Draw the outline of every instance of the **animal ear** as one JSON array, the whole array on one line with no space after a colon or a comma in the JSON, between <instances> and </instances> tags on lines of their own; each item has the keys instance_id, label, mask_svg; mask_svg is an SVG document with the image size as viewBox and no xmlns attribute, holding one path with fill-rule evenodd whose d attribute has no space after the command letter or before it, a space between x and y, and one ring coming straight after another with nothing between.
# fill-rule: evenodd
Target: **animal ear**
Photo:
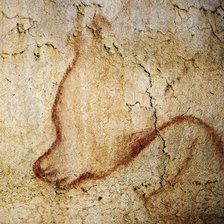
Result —
<instances>
[{"instance_id":1,"label":"animal ear","mask_svg":"<svg viewBox=\"0 0 224 224\"><path fill-rule=\"evenodd\" d=\"M102 16L101 13L95 13L95 14L92 21L91 26L91 27L93 30L94 35L96 36L100 36L101 32L102 31L104 30L109 31L111 28L111 24L106 17Z\"/></svg>"}]
</instances>

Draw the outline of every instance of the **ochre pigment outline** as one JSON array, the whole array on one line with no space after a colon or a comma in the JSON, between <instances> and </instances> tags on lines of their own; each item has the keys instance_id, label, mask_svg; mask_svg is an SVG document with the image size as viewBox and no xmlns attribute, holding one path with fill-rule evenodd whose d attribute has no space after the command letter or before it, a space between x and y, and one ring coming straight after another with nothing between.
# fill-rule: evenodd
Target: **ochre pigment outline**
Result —
<instances>
[{"instance_id":1,"label":"ochre pigment outline","mask_svg":"<svg viewBox=\"0 0 224 224\"><path fill-rule=\"evenodd\" d=\"M146 134L141 138L136 140L131 147L131 151L126 157L121 160L111 169L104 173L100 175L95 174L90 172L86 172L82 174L77 178L70 183L63 187L68 189L77 186L85 181L92 180L98 180L104 178L114 172L118 167L122 166L126 166L136 157L141 153L143 149L150 145L152 141L158 137L158 132L162 131L175 124L184 123L193 124L205 130L209 135L214 145L218 152L223 156L223 144L221 138L212 127L207 124L199 118L195 117L191 115L180 115L175 117L164 123L159 127ZM56 130L56 139L48 150L41 156L36 161L33 166L33 170L36 176L43 181L44 181L57 188L60 188L60 183L66 180L66 178L61 179L56 181L50 181L46 176L44 170L40 166L41 161L51 154L53 150L57 148L56 146L59 145L62 139L62 128L60 119L57 110L57 106L60 101L60 97L62 94L63 89L63 85L65 81L69 76L74 68L79 57L79 50L71 63L66 70L58 88L55 99L52 109L52 120L55 126ZM172 180L173 184L177 182L187 168L192 157L196 142L196 138L192 144L191 148L187 157L182 164L181 167L174 178ZM150 193L149 197L158 194L162 191L168 187L165 185ZM52 175L48 173L47 176ZM144 133L145 129L141 132ZM135 133L131 134L134 135Z\"/></svg>"},{"instance_id":2,"label":"ochre pigment outline","mask_svg":"<svg viewBox=\"0 0 224 224\"><path fill-rule=\"evenodd\" d=\"M82 183L89 180L98 180L102 179L106 177L115 171L122 166L127 166L148 146L159 136L158 133L165 130L170 127L176 124L185 123L192 125L195 125L205 130L210 137L215 148L220 155L221 160L222 159L221 163L223 163L223 156L224 152L223 148L223 143L221 138L216 132L213 127L210 126L203 121L201 119L191 115L181 115L173 117L169 121L165 122L160 126L153 130L143 130L142 132L134 133L130 134L129 138L137 134L142 134L141 137L136 139L131 146L130 152L123 158L119 161L110 169L103 173L99 174L89 172L85 172L80 175L75 179L62 187L61 183L65 182L67 178L60 179L52 181L48 178L50 175L54 176L54 171L46 174L46 170L42 169L40 165L42 161L48 157L53 151L57 149L62 140L62 127L57 106L60 102L63 91L65 80L70 76L72 71L75 67L80 55L80 50L78 50L75 56L70 64L66 70L57 90L54 102L52 109L52 122L54 123L56 131L56 138L49 149L41 156L37 159L33 166L33 170L37 178L47 183L56 188L63 188L70 189L74 187L78 187ZM191 160L192 160L194 151L195 151L197 144L197 139L192 139L192 144L188 150L188 154L181 165L176 175L171 179L170 183L167 183L150 193L149 196L144 198L145 202L152 197L159 194L165 190L169 189L171 185L175 185L181 178L189 166ZM110 24L104 17L100 16L95 16L92 22L92 27L93 27L96 38L99 38L99 31L102 25L109 29L110 28ZM78 40L78 44L82 45L81 44Z\"/></svg>"}]
</instances>

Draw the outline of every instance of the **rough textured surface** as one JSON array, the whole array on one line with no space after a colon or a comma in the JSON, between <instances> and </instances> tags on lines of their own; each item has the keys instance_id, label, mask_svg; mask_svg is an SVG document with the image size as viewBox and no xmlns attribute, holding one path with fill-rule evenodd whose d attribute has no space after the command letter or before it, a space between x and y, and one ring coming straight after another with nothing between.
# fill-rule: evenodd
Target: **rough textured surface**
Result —
<instances>
[{"instance_id":1,"label":"rough textured surface","mask_svg":"<svg viewBox=\"0 0 224 224\"><path fill-rule=\"evenodd\" d=\"M64 1L50 0L38 1L31 0L15 1L0 1L0 106L0 223L150 223L224 223L224 150L223 146L224 120L224 2L220 0L183 1L121 0L110 1L102 0Z\"/></svg>"}]
</instances>

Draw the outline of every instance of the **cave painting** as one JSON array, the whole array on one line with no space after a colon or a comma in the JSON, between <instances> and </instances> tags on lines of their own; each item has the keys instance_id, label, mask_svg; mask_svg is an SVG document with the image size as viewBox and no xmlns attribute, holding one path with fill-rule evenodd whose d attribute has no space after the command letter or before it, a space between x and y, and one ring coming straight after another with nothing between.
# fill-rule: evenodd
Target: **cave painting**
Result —
<instances>
[{"instance_id":1,"label":"cave painting","mask_svg":"<svg viewBox=\"0 0 224 224\"><path fill-rule=\"evenodd\" d=\"M106 50L99 36L98 24L105 23L109 26L100 16L98 22L94 21L93 26L95 35L90 38L83 35L79 36L80 45L73 60L66 70L58 89L52 110L52 120L56 129L56 139L48 150L34 162L33 168L35 175L42 180L57 188L63 188L68 189L76 186L89 180L103 179L119 168L128 166L133 164L136 157L156 139L160 138L159 133L164 133L171 127L178 125L187 125L191 127L206 132L212 142L214 150L223 158L223 144L220 137L212 127L208 125L199 118L192 116L183 115L175 116L155 129L154 124L154 120L151 113L147 110L131 110L127 106L127 101L133 97L142 97L143 102L147 95L147 90L144 95L140 90L138 94L132 91L138 87L138 77L139 68L124 60L120 54L112 54ZM191 142L187 151L186 158L183 159L176 174L171 177L170 182L174 184L179 181L188 167L191 160L197 147L198 139L195 137ZM167 185L163 185L149 194L148 199L161 193L170 187Z\"/></svg>"}]
</instances>

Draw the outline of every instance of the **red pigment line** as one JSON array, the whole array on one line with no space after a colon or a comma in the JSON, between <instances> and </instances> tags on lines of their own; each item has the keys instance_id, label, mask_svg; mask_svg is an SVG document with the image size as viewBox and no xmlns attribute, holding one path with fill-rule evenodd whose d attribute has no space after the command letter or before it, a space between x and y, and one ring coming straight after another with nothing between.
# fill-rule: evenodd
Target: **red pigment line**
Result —
<instances>
[{"instance_id":1,"label":"red pigment line","mask_svg":"<svg viewBox=\"0 0 224 224\"><path fill-rule=\"evenodd\" d=\"M60 119L57 113L57 105L59 101L60 96L62 95L62 91L63 85L68 76L70 75L72 70L77 62L77 61L79 57L79 50L76 55L73 59L71 63L66 70L62 79L59 85L56 95L54 103L52 109L52 122L54 123L56 130L56 138L49 149L41 156L40 156L34 164L33 166L33 170L35 174L38 178L43 180L49 183L50 182L52 182L46 178L44 174L44 171L41 169L40 164L43 159L50 155L54 148L55 150L56 148L56 147L61 141L62 133L62 129Z\"/></svg>"},{"instance_id":2,"label":"red pigment line","mask_svg":"<svg viewBox=\"0 0 224 224\"><path fill-rule=\"evenodd\" d=\"M80 178L83 174L78 178L68 185L68 188L76 186L81 183L88 180L98 180L103 178L109 175L116 170L121 166L126 166L146 148L146 146L149 146L153 140L157 137L157 132L158 131L154 130L153 131L147 134L143 137L139 139L132 145L132 149L130 153L126 156L111 169L108 171L100 175L96 175L93 173L85 178ZM173 117L172 119L167 122L163 123L158 129L160 131L164 130L167 128L172 126L172 125L185 122L194 124L206 130L211 137L213 142L220 153L223 155L223 144L220 137L215 133L215 130L200 119L190 115L189 116L185 115L185 116L181 115L179 116ZM191 149L188 156L183 163L182 166L173 180L177 179L180 175L181 176L188 166L189 163L192 158L191 152L192 153L196 143L195 139L192 144Z\"/></svg>"},{"instance_id":3,"label":"red pigment line","mask_svg":"<svg viewBox=\"0 0 224 224\"><path fill-rule=\"evenodd\" d=\"M130 153L119 162L111 169L105 173L98 175L88 172L82 174L77 178L74 180L69 184L66 186L69 188L76 186L81 183L90 179L95 180L101 179L109 175L116 170L117 170L118 167L123 166L127 166L134 158L138 156L143 149L147 146L157 137L156 130L153 130L153 131L138 140L132 145L132 149ZM216 148L223 154L223 145L220 137L215 133L214 129L209 126L200 119L192 116L176 116L169 121L164 123L161 127L158 128L159 132L177 123L181 123L186 122L196 124L197 126L201 126L203 128L209 133L212 138L212 140L215 144ZM53 148L57 148L55 147L60 141L57 137L55 141L50 149L38 159L34 165L34 172L38 178L39 178L49 183L50 181L45 178L44 172L40 168L40 161L51 153L52 149ZM184 166L184 164L188 164L192 157L191 156L185 160L187 161L183 163L182 167L177 175L174 179L181 175L182 175L184 169L187 165ZM160 192L157 189L153 194L158 194L155 192Z\"/></svg>"},{"instance_id":4,"label":"red pigment line","mask_svg":"<svg viewBox=\"0 0 224 224\"><path fill-rule=\"evenodd\" d=\"M191 115L180 115L173 118L169 121L165 123L160 127L159 126L159 131L161 131L172 125L176 123L179 123L186 122L194 124L204 129L210 136L212 140L215 145L216 148L223 157L224 155L224 148L223 143L221 138L212 127L207 124L202 120L199 118L195 117Z\"/></svg>"},{"instance_id":5,"label":"red pigment line","mask_svg":"<svg viewBox=\"0 0 224 224\"><path fill-rule=\"evenodd\" d=\"M138 139L132 144L131 148L130 153L123 158L111 169L106 172L97 175L94 173L86 172L82 174L77 178L67 185L68 188L75 186L83 182L91 179L94 180L101 179L109 175L116 170L121 166L126 166L143 151L146 147L150 145L152 141L156 139L157 135L157 131L162 131L175 124L182 123L186 122L190 124L194 124L200 127L205 130L210 136L212 141L219 153L223 156L224 154L224 149L223 144L221 138L215 131L215 130L200 119L190 115L191 116L184 115L180 115L170 119L170 120L162 124L158 129L145 134L142 138ZM71 72L76 64L79 57L79 50L74 58L71 63L66 70L64 74L63 78L60 83L58 89L52 109L52 120L55 126L56 130L56 138L49 149L41 156L36 161L33 166L33 170L36 176L40 179L51 184L57 182L48 180L48 176L40 166L41 161L47 157L51 154L53 150L55 150L62 140L62 128L60 119L58 114L57 107L59 103L61 96L63 93L63 87L65 80L70 76Z\"/></svg>"},{"instance_id":6,"label":"red pigment line","mask_svg":"<svg viewBox=\"0 0 224 224\"><path fill-rule=\"evenodd\" d=\"M156 196L161 193L167 190L171 187L172 187L179 181L181 177L187 169L191 160L193 157L193 153L196 147L196 142L197 144L198 139L195 139L192 143L189 149L189 152L187 157L182 164L180 169L178 170L177 174L173 177L171 181L162 186L150 193L148 197L144 198L145 204L151 197Z\"/></svg>"},{"instance_id":7,"label":"red pigment line","mask_svg":"<svg viewBox=\"0 0 224 224\"><path fill-rule=\"evenodd\" d=\"M74 187L83 182L91 179L94 180L98 180L103 178L109 175L116 170L121 166L126 166L136 157L141 153L143 149L150 145L150 144L157 136L156 130L152 131L141 138L135 141L129 154L126 156L111 169L108 171L99 175L93 173L87 172L82 174L77 178L67 185L67 189L68 188ZM158 129L160 131L164 130L169 127L175 124L185 122L194 124L201 127L206 130L211 137L213 142L220 153L223 155L223 144L220 137L215 133L215 130L200 119L192 116L186 116L181 115L175 117L161 125ZM34 165L34 172L38 178L49 183L50 181L46 179L43 170L41 170L39 165L41 160L46 157L52 152L52 148L56 148L55 146L60 143L60 139L56 138L55 142L53 143L51 148L44 154L38 159ZM179 172L175 178L177 179L178 176L182 175L184 169L182 167ZM189 161L186 163L187 165L191 159L191 156L185 161ZM155 192L151 194L156 194ZM185 163L184 162L182 166L185 164Z\"/></svg>"}]
</instances>

